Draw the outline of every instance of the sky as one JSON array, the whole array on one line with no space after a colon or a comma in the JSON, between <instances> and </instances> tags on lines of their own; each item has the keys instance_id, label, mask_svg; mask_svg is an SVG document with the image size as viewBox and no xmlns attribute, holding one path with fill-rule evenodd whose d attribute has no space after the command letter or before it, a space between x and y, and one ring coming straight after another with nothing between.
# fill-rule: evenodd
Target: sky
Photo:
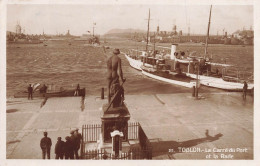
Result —
<instances>
[{"instance_id":1,"label":"sky","mask_svg":"<svg viewBox=\"0 0 260 166\"><path fill-rule=\"evenodd\" d=\"M184 34L188 32L188 27L190 24L190 34L206 34L209 17L210 5L178 5L160 4L156 4L85 4L81 5L67 4L17 4L11 4L7 5L7 30L15 32L15 27L18 21L24 30L25 28L25 33L32 34L41 34L44 29L45 34L54 34L61 33L65 34L69 30L72 35L78 35L87 34L87 30L92 32L93 23L95 22L95 34L100 34L102 35L112 29L125 29L129 28L147 30L147 22L149 7L151 14L150 29L154 32L159 24L161 31L171 31L175 23L177 26L177 31L182 30ZM254 27L254 19L253 15L254 5L214 5L212 8L212 14L210 30L210 35L223 34L223 29L230 34L239 29Z\"/></svg>"}]
</instances>

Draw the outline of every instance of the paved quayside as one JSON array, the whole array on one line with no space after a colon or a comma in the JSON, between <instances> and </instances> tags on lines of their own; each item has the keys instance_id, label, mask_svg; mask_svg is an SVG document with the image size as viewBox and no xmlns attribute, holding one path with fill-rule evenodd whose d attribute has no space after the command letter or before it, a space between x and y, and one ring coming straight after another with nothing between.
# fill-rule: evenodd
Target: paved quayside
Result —
<instances>
[{"instance_id":1,"label":"paved quayside","mask_svg":"<svg viewBox=\"0 0 260 166\"><path fill-rule=\"evenodd\" d=\"M221 157L221 153L230 158L232 154L234 159L253 159L253 99L249 95L246 101L242 100L241 93L207 93L201 94L205 99L196 100L192 98L190 93L177 93L175 94L135 95L126 95L126 103L131 115L130 121L138 121L141 125L152 144L153 148L153 159L206 159L209 155ZM10 99L7 103L7 152L6 157L9 159L41 159L40 140L43 136L43 131L47 130L53 143L51 153L51 158L54 159L54 148L58 135L63 139L69 135L69 131L84 124L100 123L101 107L108 100L101 100L100 97L92 96L86 96L85 101L85 109L81 112L81 97L49 98L44 107L40 108L41 103L43 99L37 99L30 101L26 99ZM211 150L222 149L224 148L235 148L236 152L204 152ZM239 148L245 152L238 152ZM187 150L193 150L197 152L189 152Z\"/></svg>"}]
</instances>

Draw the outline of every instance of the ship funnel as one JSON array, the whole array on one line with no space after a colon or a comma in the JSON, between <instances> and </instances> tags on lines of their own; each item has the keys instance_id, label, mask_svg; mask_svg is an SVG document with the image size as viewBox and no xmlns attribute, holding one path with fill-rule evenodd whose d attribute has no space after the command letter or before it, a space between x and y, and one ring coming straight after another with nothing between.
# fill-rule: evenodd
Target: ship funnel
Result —
<instances>
[{"instance_id":1,"label":"ship funnel","mask_svg":"<svg viewBox=\"0 0 260 166\"><path fill-rule=\"evenodd\" d=\"M173 59L174 59L174 54L176 51L177 44L172 44L171 49L171 53L170 58Z\"/></svg>"}]
</instances>

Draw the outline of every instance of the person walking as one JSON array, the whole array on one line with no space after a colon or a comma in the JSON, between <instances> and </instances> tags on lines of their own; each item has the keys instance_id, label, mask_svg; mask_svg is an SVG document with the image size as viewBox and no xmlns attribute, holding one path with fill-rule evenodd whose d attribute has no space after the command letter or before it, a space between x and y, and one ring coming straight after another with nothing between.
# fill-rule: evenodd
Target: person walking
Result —
<instances>
[{"instance_id":1,"label":"person walking","mask_svg":"<svg viewBox=\"0 0 260 166\"><path fill-rule=\"evenodd\" d=\"M248 85L246 81L244 81L243 92L243 98L245 101L247 92Z\"/></svg>"},{"instance_id":2,"label":"person walking","mask_svg":"<svg viewBox=\"0 0 260 166\"><path fill-rule=\"evenodd\" d=\"M52 142L50 138L46 136L49 134L46 132L44 132L44 136L41 140L40 142L40 146L42 150L42 159L45 159L47 153L47 158L50 159L50 151L52 144Z\"/></svg>"},{"instance_id":3,"label":"person walking","mask_svg":"<svg viewBox=\"0 0 260 166\"><path fill-rule=\"evenodd\" d=\"M55 152L56 156L55 159L63 159L64 155L64 144L65 142L61 140L61 137L58 137L57 140L57 142L55 146Z\"/></svg>"},{"instance_id":4,"label":"person walking","mask_svg":"<svg viewBox=\"0 0 260 166\"><path fill-rule=\"evenodd\" d=\"M76 142L75 147L75 152L74 152L76 156L76 159L79 159L78 151L80 148L81 141L82 139L82 135L77 131L79 130L77 127L74 133L75 139L75 144Z\"/></svg>"},{"instance_id":5,"label":"person walking","mask_svg":"<svg viewBox=\"0 0 260 166\"><path fill-rule=\"evenodd\" d=\"M28 100L31 100L29 99L33 100L33 89L31 85L30 83L27 89L28 89Z\"/></svg>"},{"instance_id":6,"label":"person walking","mask_svg":"<svg viewBox=\"0 0 260 166\"><path fill-rule=\"evenodd\" d=\"M66 138L65 136L66 142L64 144L64 149L65 159L74 159L73 150L73 146L71 140L69 136L67 136Z\"/></svg>"}]
</instances>

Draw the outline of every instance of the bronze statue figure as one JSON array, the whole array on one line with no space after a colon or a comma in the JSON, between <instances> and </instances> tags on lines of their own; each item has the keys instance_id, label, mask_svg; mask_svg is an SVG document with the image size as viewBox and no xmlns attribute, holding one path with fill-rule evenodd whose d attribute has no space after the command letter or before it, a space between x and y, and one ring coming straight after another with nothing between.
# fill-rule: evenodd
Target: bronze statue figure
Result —
<instances>
[{"instance_id":1,"label":"bronze statue figure","mask_svg":"<svg viewBox=\"0 0 260 166\"><path fill-rule=\"evenodd\" d=\"M119 49L115 49L112 56L108 58L107 62L108 76L107 75L108 83L108 103L111 103L112 101L112 108L116 107L121 106L124 99L124 90L122 86L121 84L120 86L119 76L122 82L123 83L127 79L123 78L122 66L121 65L121 60L118 56L120 53ZM112 96L114 98L111 100Z\"/></svg>"}]
</instances>

